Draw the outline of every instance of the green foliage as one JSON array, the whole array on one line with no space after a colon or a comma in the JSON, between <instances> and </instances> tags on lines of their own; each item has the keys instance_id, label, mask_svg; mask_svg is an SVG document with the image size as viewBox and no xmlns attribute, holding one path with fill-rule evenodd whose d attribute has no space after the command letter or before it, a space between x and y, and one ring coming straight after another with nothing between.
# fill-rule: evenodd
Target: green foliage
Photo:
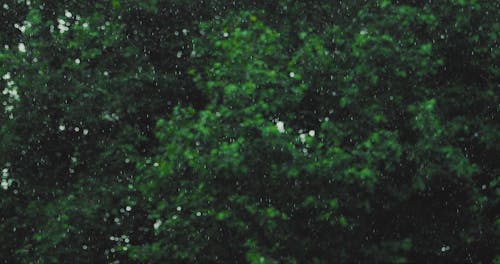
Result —
<instances>
[{"instance_id":1,"label":"green foliage","mask_svg":"<svg viewBox=\"0 0 500 264\"><path fill-rule=\"evenodd\" d=\"M29 2L11 1L0 12L0 83L2 107L0 114L0 233L0 251L3 263L58 263L70 260L79 263L221 263L440 262L499 262L499 165L500 147L498 46L498 3L471 1L397 1L343 2L279 1L228 3L224 1L66 1L64 5L33 0Z\"/></svg>"}]
</instances>

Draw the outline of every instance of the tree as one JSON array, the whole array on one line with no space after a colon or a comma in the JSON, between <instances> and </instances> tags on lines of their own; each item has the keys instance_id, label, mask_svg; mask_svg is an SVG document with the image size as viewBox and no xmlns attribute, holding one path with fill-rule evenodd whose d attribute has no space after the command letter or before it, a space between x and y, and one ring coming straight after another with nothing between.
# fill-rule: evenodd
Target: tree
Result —
<instances>
[{"instance_id":1,"label":"tree","mask_svg":"<svg viewBox=\"0 0 500 264\"><path fill-rule=\"evenodd\" d=\"M294 53L284 48L287 38L260 22L257 14L237 13L223 20L201 25L206 51L201 53L210 63L191 72L209 102L201 111L179 105L169 119L159 122L158 138L165 149L140 179L145 200L150 201L150 216L156 237L151 244L134 248L130 255L146 261L153 253L155 261L240 261L259 262L362 261L492 261L499 230L491 210L497 202L485 188L496 188L496 165L485 159L473 158L488 153L492 145L482 143L475 131L487 131L488 138L493 138L498 97L491 84L498 74L489 75L491 54L479 45L492 46L491 42L475 42L474 50L483 50L484 64L464 54L465 67L471 67L470 73L452 81L449 76L459 76L455 54L450 54L448 38L464 40L452 44L464 48L475 38L486 38L489 33L469 39L470 29L449 26L463 20L472 20L483 26L494 22L488 17L479 18L474 10L495 8L475 3L450 4L443 8L431 5L411 6L384 2L356 6L354 19L347 18L319 33L308 27L296 33L303 44ZM463 105L465 100L474 106L474 116Z\"/></svg>"},{"instance_id":2,"label":"tree","mask_svg":"<svg viewBox=\"0 0 500 264\"><path fill-rule=\"evenodd\" d=\"M183 1L67 1L56 3L33 0L6 2L0 9L0 82L2 109L0 116L0 251L3 263L109 262L114 263L213 262L288 263L316 262L498 262L499 218L498 214L499 94L498 3L470 1L420 1L324 2L280 0L271 2Z\"/></svg>"}]
</instances>

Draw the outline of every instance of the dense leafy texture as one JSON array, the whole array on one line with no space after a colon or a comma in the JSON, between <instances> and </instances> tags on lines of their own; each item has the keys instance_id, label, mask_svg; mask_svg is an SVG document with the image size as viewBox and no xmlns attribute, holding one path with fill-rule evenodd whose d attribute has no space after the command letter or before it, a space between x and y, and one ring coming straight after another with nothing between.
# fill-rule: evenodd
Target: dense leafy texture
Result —
<instances>
[{"instance_id":1,"label":"dense leafy texture","mask_svg":"<svg viewBox=\"0 0 500 264\"><path fill-rule=\"evenodd\" d=\"M223 1L68 1L58 4L34 0L5 2L0 11L0 82L2 109L0 113L0 250L2 263L227 263L434 262L500 262L499 174L500 140L499 4L495 1L442 1L370 1L366 3L288 1L227 3Z\"/></svg>"}]
</instances>

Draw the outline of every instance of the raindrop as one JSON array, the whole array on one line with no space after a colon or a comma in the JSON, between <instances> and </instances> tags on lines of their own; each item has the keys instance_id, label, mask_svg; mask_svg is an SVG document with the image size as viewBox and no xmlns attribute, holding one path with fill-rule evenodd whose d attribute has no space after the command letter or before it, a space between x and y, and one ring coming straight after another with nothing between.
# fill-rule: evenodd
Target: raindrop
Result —
<instances>
[{"instance_id":1,"label":"raindrop","mask_svg":"<svg viewBox=\"0 0 500 264\"><path fill-rule=\"evenodd\" d=\"M2 178L1 184L0 184L3 189L6 190L8 189L9 185L7 181L3 179Z\"/></svg>"},{"instance_id":2,"label":"raindrop","mask_svg":"<svg viewBox=\"0 0 500 264\"><path fill-rule=\"evenodd\" d=\"M306 142L306 134L300 134L299 137L301 142L304 143Z\"/></svg>"},{"instance_id":3,"label":"raindrop","mask_svg":"<svg viewBox=\"0 0 500 264\"><path fill-rule=\"evenodd\" d=\"M285 122L279 121L276 123L276 126L278 130L280 133L284 133L285 132L284 123Z\"/></svg>"},{"instance_id":4,"label":"raindrop","mask_svg":"<svg viewBox=\"0 0 500 264\"><path fill-rule=\"evenodd\" d=\"M153 226L155 230L156 229L157 229L161 226L162 222L159 218L158 221L157 219Z\"/></svg>"},{"instance_id":5,"label":"raindrop","mask_svg":"<svg viewBox=\"0 0 500 264\"><path fill-rule=\"evenodd\" d=\"M441 252L445 252L450 250L450 246L444 245L443 245L441 249Z\"/></svg>"},{"instance_id":6,"label":"raindrop","mask_svg":"<svg viewBox=\"0 0 500 264\"><path fill-rule=\"evenodd\" d=\"M24 43L19 43L18 46L18 50L23 53L26 52L26 47Z\"/></svg>"}]
</instances>

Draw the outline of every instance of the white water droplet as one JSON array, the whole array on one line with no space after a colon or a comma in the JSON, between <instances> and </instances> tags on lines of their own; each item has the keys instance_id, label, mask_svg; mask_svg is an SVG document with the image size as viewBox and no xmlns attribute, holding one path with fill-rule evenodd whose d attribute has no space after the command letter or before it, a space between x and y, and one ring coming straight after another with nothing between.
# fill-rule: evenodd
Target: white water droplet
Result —
<instances>
[{"instance_id":1,"label":"white water droplet","mask_svg":"<svg viewBox=\"0 0 500 264\"><path fill-rule=\"evenodd\" d=\"M284 122L280 121L279 120L276 124L276 126L278 130L280 133L284 133L285 131Z\"/></svg>"},{"instance_id":2,"label":"white water droplet","mask_svg":"<svg viewBox=\"0 0 500 264\"><path fill-rule=\"evenodd\" d=\"M155 230L156 229L157 229L161 226L162 222L159 218L158 221L157 219L153 226Z\"/></svg>"},{"instance_id":3,"label":"white water droplet","mask_svg":"<svg viewBox=\"0 0 500 264\"><path fill-rule=\"evenodd\" d=\"M7 181L2 179L1 183L0 184L3 189L6 190L8 189L9 185Z\"/></svg>"},{"instance_id":4,"label":"white water droplet","mask_svg":"<svg viewBox=\"0 0 500 264\"><path fill-rule=\"evenodd\" d=\"M299 136L301 143L305 143L306 141L306 134L302 133L304 134L300 134Z\"/></svg>"},{"instance_id":5,"label":"white water droplet","mask_svg":"<svg viewBox=\"0 0 500 264\"><path fill-rule=\"evenodd\" d=\"M25 51L26 53L26 47L24 43L19 43L18 45L18 49L19 51L24 53Z\"/></svg>"},{"instance_id":6,"label":"white water droplet","mask_svg":"<svg viewBox=\"0 0 500 264\"><path fill-rule=\"evenodd\" d=\"M443 245L441 249L441 252L445 252L450 250L450 246L444 245Z\"/></svg>"}]
</instances>

